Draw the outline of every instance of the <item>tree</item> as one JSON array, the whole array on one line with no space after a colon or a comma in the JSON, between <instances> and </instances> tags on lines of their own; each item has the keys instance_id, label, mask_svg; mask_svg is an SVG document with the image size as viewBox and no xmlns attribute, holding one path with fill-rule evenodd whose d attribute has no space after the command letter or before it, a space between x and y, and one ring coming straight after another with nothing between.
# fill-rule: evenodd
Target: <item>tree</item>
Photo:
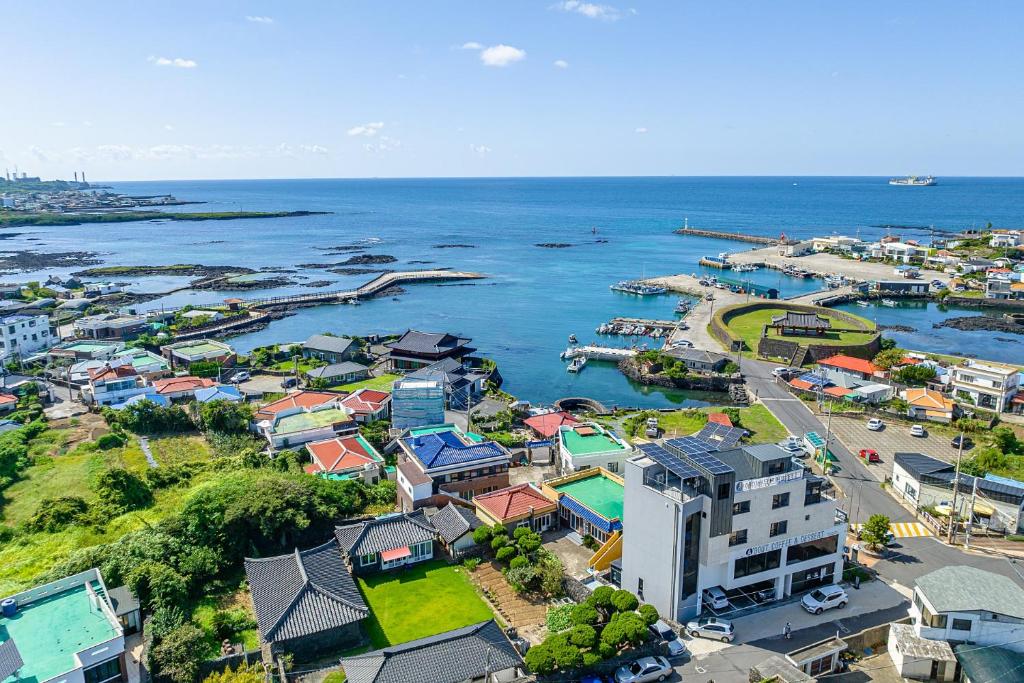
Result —
<instances>
[{"instance_id":1,"label":"tree","mask_svg":"<svg viewBox=\"0 0 1024 683\"><path fill-rule=\"evenodd\" d=\"M359 429L361 435L373 446L379 450L384 449L389 440L390 423L385 420L378 420L360 426Z\"/></svg>"},{"instance_id":2,"label":"tree","mask_svg":"<svg viewBox=\"0 0 1024 683\"><path fill-rule=\"evenodd\" d=\"M862 539L873 549L884 546L888 536L890 527L890 520L887 516L880 514L873 514L861 528L860 533Z\"/></svg>"},{"instance_id":3,"label":"tree","mask_svg":"<svg viewBox=\"0 0 1024 683\"><path fill-rule=\"evenodd\" d=\"M103 472L97 479L94 488L100 500L120 512L148 507L153 501L152 492L142 479L125 469L116 467Z\"/></svg>"},{"instance_id":4,"label":"tree","mask_svg":"<svg viewBox=\"0 0 1024 683\"><path fill-rule=\"evenodd\" d=\"M647 604L643 604L638 608L638 613L647 625L652 625L660 618L657 610L653 605Z\"/></svg>"},{"instance_id":5,"label":"tree","mask_svg":"<svg viewBox=\"0 0 1024 683\"><path fill-rule=\"evenodd\" d=\"M973 476L978 476L982 477L988 473L1006 468L1009 464L1009 459L997 448L993 446L980 448L973 457L965 461L961 467L962 471Z\"/></svg>"},{"instance_id":6,"label":"tree","mask_svg":"<svg viewBox=\"0 0 1024 683\"><path fill-rule=\"evenodd\" d=\"M598 635L593 626L587 625L577 625L572 628L569 633L569 642L579 648L590 648L595 646L598 641Z\"/></svg>"},{"instance_id":7,"label":"tree","mask_svg":"<svg viewBox=\"0 0 1024 683\"><path fill-rule=\"evenodd\" d=\"M620 589L615 591L611 599L611 604L617 612L631 612L636 609L639 603L637 597L628 591Z\"/></svg>"},{"instance_id":8,"label":"tree","mask_svg":"<svg viewBox=\"0 0 1024 683\"><path fill-rule=\"evenodd\" d=\"M489 544L493 535L492 527L486 526L481 526L473 531L473 538L475 544L482 545Z\"/></svg>"},{"instance_id":9,"label":"tree","mask_svg":"<svg viewBox=\"0 0 1024 683\"><path fill-rule=\"evenodd\" d=\"M1013 454L1021 450L1022 443L1011 428L1004 426L996 427L992 432L993 445L997 448L1004 454Z\"/></svg>"},{"instance_id":10,"label":"tree","mask_svg":"<svg viewBox=\"0 0 1024 683\"><path fill-rule=\"evenodd\" d=\"M136 567L127 577L127 583L143 605L158 608L171 608L185 601L188 596L188 587L184 577L168 565L157 561L145 561Z\"/></svg>"},{"instance_id":11,"label":"tree","mask_svg":"<svg viewBox=\"0 0 1024 683\"><path fill-rule=\"evenodd\" d=\"M571 623L575 625L596 625L599 621L599 615L594 605L585 602L575 605L572 609L570 616Z\"/></svg>"},{"instance_id":12,"label":"tree","mask_svg":"<svg viewBox=\"0 0 1024 683\"><path fill-rule=\"evenodd\" d=\"M168 679L174 683L194 683L199 673L199 667L206 651L206 637L203 631L191 623L185 623L171 631L149 650L149 663L151 671L154 675Z\"/></svg>"},{"instance_id":13,"label":"tree","mask_svg":"<svg viewBox=\"0 0 1024 683\"><path fill-rule=\"evenodd\" d=\"M608 610L612 604L612 598L616 590L610 586L598 586L587 599L587 602L596 607Z\"/></svg>"},{"instance_id":14,"label":"tree","mask_svg":"<svg viewBox=\"0 0 1024 683\"><path fill-rule=\"evenodd\" d=\"M886 370L901 364L906 354L905 350L894 347L879 352L873 359L873 363L879 367Z\"/></svg>"},{"instance_id":15,"label":"tree","mask_svg":"<svg viewBox=\"0 0 1024 683\"><path fill-rule=\"evenodd\" d=\"M237 669L228 668L222 672L214 672L204 679L203 683L265 683L266 677L266 673L263 668L257 665L248 666L244 664L240 664Z\"/></svg>"},{"instance_id":16,"label":"tree","mask_svg":"<svg viewBox=\"0 0 1024 683\"><path fill-rule=\"evenodd\" d=\"M248 404L240 402L237 403L219 399L201 404L199 408L199 421L203 430L230 434L243 433L247 431L253 414L252 408Z\"/></svg>"},{"instance_id":17,"label":"tree","mask_svg":"<svg viewBox=\"0 0 1024 683\"><path fill-rule=\"evenodd\" d=\"M894 380L910 386L922 386L936 377L936 371L932 368L926 366L916 365L911 365L901 368L894 373Z\"/></svg>"},{"instance_id":18,"label":"tree","mask_svg":"<svg viewBox=\"0 0 1024 683\"><path fill-rule=\"evenodd\" d=\"M397 486L396 482L387 479L379 481L376 485L371 486L368 492L368 498L370 502L376 505L382 505L395 504L397 493Z\"/></svg>"},{"instance_id":19,"label":"tree","mask_svg":"<svg viewBox=\"0 0 1024 683\"><path fill-rule=\"evenodd\" d=\"M66 496L55 498L44 498L40 503L36 511L26 524L31 531L55 533L80 520L87 513L88 506L85 500L77 496Z\"/></svg>"},{"instance_id":20,"label":"tree","mask_svg":"<svg viewBox=\"0 0 1024 683\"><path fill-rule=\"evenodd\" d=\"M548 675L554 672L557 663L551 648L546 641L538 645L530 648L525 655L524 660L531 672L538 675Z\"/></svg>"},{"instance_id":21,"label":"tree","mask_svg":"<svg viewBox=\"0 0 1024 683\"><path fill-rule=\"evenodd\" d=\"M579 647L570 642L569 635L563 633L554 635L549 638L551 651L560 670L565 671L574 669L582 665L582 653Z\"/></svg>"},{"instance_id":22,"label":"tree","mask_svg":"<svg viewBox=\"0 0 1024 683\"><path fill-rule=\"evenodd\" d=\"M190 374L196 377L202 377L209 378L218 377L221 369L221 365L214 361L200 361L190 364L188 369Z\"/></svg>"}]
</instances>

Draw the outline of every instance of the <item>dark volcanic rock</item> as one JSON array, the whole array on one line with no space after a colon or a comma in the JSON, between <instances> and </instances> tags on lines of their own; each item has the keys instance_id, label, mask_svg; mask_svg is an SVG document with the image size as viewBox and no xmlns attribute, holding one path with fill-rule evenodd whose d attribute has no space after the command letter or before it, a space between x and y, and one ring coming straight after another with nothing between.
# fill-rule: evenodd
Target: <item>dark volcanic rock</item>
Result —
<instances>
[{"instance_id":1,"label":"dark volcanic rock","mask_svg":"<svg viewBox=\"0 0 1024 683\"><path fill-rule=\"evenodd\" d=\"M439 245L433 245L433 249L469 249L476 248L476 245L458 244L441 244Z\"/></svg>"},{"instance_id":2,"label":"dark volcanic rock","mask_svg":"<svg viewBox=\"0 0 1024 683\"><path fill-rule=\"evenodd\" d=\"M13 251L0 256L0 270L23 271L29 271L53 268L64 268L76 266L86 266L100 264L101 260L97 258L96 252L86 251L80 251L45 253L26 251Z\"/></svg>"},{"instance_id":3,"label":"dark volcanic rock","mask_svg":"<svg viewBox=\"0 0 1024 683\"><path fill-rule=\"evenodd\" d=\"M395 263L398 259L392 255L380 254L361 254L350 258L336 265L345 266Z\"/></svg>"},{"instance_id":4,"label":"dark volcanic rock","mask_svg":"<svg viewBox=\"0 0 1024 683\"><path fill-rule=\"evenodd\" d=\"M910 332L917 332L916 328L904 325L878 325L878 329L882 331Z\"/></svg>"},{"instance_id":5,"label":"dark volcanic rock","mask_svg":"<svg viewBox=\"0 0 1024 683\"><path fill-rule=\"evenodd\" d=\"M559 249L568 248L576 245L568 243L538 243L533 246L550 249Z\"/></svg>"},{"instance_id":6,"label":"dark volcanic rock","mask_svg":"<svg viewBox=\"0 0 1024 683\"><path fill-rule=\"evenodd\" d=\"M300 283L300 286L310 288L320 288L328 286L332 284L332 282L328 280L314 280L312 281Z\"/></svg>"},{"instance_id":7,"label":"dark volcanic rock","mask_svg":"<svg viewBox=\"0 0 1024 683\"><path fill-rule=\"evenodd\" d=\"M976 316L949 318L939 323L933 323L933 328L946 327L966 331L976 331L981 330L1024 334L1024 326L1006 319L984 315Z\"/></svg>"},{"instance_id":8,"label":"dark volcanic rock","mask_svg":"<svg viewBox=\"0 0 1024 683\"><path fill-rule=\"evenodd\" d=\"M331 268L327 269L329 272L341 275L353 275L376 274L380 274L394 272L393 270L387 269L360 268L356 267L348 267L346 268Z\"/></svg>"}]
</instances>

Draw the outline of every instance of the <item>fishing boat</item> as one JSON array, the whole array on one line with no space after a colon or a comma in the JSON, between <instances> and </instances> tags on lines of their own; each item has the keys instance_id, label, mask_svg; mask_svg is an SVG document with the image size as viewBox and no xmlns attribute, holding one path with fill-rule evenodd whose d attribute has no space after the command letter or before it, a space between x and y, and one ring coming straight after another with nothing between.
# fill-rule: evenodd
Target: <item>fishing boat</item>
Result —
<instances>
[{"instance_id":1,"label":"fishing boat","mask_svg":"<svg viewBox=\"0 0 1024 683\"><path fill-rule=\"evenodd\" d=\"M611 290L635 295L646 296L666 294L667 290L664 286L651 285L638 281L621 281L610 286Z\"/></svg>"},{"instance_id":2,"label":"fishing boat","mask_svg":"<svg viewBox=\"0 0 1024 683\"><path fill-rule=\"evenodd\" d=\"M569 345L570 344L576 344L578 343L577 338L575 334L570 334L568 338Z\"/></svg>"},{"instance_id":3,"label":"fishing boat","mask_svg":"<svg viewBox=\"0 0 1024 683\"><path fill-rule=\"evenodd\" d=\"M733 270L736 272L753 272L759 270L758 266L751 264L741 264L733 266Z\"/></svg>"},{"instance_id":4,"label":"fishing boat","mask_svg":"<svg viewBox=\"0 0 1024 683\"><path fill-rule=\"evenodd\" d=\"M689 312L691 305L689 301L685 299L679 299L675 308L675 313L680 314L685 314Z\"/></svg>"},{"instance_id":5,"label":"fishing boat","mask_svg":"<svg viewBox=\"0 0 1024 683\"><path fill-rule=\"evenodd\" d=\"M868 301L862 300L856 300L856 305L863 308L869 308L871 305Z\"/></svg>"},{"instance_id":6,"label":"fishing boat","mask_svg":"<svg viewBox=\"0 0 1024 683\"><path fill-rule=\"evenodd\" d=\"M884 306L894 308L898 305L896 301L891 299L882 299L880 303Z\"/></svg>"},{"instance_id":7,"label":"fishing boat","mask_svg":"<svg viewBox=\"0 0 1024 683\"><path fill-rule=\"evenodd\" d=\"M585 356L580 356L573 359L567 367L567 372L574 373L578 373L586 366L587 360Z\"/></svg>"},{"instance_id":8,"label":"fishing boat","mask_svg":"<svg viewBox=\"0 0 1024 683\"><path fill-rule=\"evenodd\" d=\"M888 183L890 186L933 186L937 184L937 181L932 175L923 177L915 176L909 176L901 178L891 178Z\"/></svg>"},{"instance_id":9,"label":"fishing boat","mask_svg":"<svg viewBox=\"0 0 1024 683\"><path fill-rule=\"evenodd\" d=\"M698 261L699 265L722 269L723 270L732 268L732 264L728 260L728 255L725 251L715 256L704 256Z\"/></svg>"}]
</instances>

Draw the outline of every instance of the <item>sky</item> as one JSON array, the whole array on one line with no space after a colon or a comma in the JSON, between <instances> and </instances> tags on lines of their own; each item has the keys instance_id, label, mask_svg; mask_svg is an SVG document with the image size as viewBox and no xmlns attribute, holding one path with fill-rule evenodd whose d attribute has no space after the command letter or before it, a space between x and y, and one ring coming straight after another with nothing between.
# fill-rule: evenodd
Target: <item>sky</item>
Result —
<instances>
[{"instance_id":1,"label":"sky","mask_svg":"<svg viewBox=\"0 0 1024 683\"><path fill-rule=\"evenodd\" d=\"M934 175L1024 176L1024 2L952 0L917 2L610 0L608 4L581 0L210 2L106 2L5 2L0 28L5 63L0 98L0 167L58 179L83 170L91 180L334 177L721 175Z\"/></svg>"}]
</instances>

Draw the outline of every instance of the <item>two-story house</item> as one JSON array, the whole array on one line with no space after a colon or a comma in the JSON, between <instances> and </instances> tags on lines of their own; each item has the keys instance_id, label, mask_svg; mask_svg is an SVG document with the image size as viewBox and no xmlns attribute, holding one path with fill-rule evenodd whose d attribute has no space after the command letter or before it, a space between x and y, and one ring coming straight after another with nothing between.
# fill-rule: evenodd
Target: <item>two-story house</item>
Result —
<instances>
[{"instance_id":1,"label":"two-story house","mask_svg":"<svg viewBox=\"0 0 1024 683\"><path fill-rule=\"evenodd\" d=\"M962 402L982 408L997 412L1007 411L1011 400L1020 388L1020 373L1017 367L990 361L981 361L969 359L953 368L951 384L954 397Z\"/></svg>"},{"instance_id":2,"label":"two-story house","mask_svg":"<svg viewBox=\"0 0 1024 683\"><path fill-rule=\"evenodd\" d=\"M496 442L486 441L475 435L467 435L452 424L408 430L396 441L399 447L397 462L398 503L403 511L410 511L428 505L443 506L450 497L472 500L475 495L509 486L508 470L511 459L509 451Z\"/></svg>"},{"instance_id":3,"label":"two-story house","mask_svg":"<svg viewBox=\"0 0 1024 683\"><path fill-rule=\"evenodd\" d=\"M26 356L47 349L58 340L50 334L48 319L47 315L27 315L17 314L0 318L0 361L17 355Z\"/></svg>"},{"instance_id":4,"label":"two-story house","mask_svg":"<svg viewBox=\"0 0 1024 683\"><path fill-rule=\"evenodd\" d=\"M624 517L640 521L623 534L621 586L657 608L659 613L678 622L701 614L703 591L719 586L728 596L738 589L769 592L779 599L840 581L842 573L842 543L847 525L836 522L834 497L829 494L827 480L803 471L783 449L771 444L717 450L694 437L638 445L639 454L625 461Z\"/></svg>"},{"instance_id":5,"label":"two-story house","mask_svg":"<svg viewBox=\"0 0 1024 683\"><path fill-rule=\"evenodd\" d=\"M476 350L467 346L472 340L447 333L432 333L409 330L397 340L384 345L388 348L388 366L392 371L407 372L426 367L446 358L451 358L460 362L466 356Z\"/></svg>"},{"instance_id":6,"label":"two-story house","mask_svg":"<svg viewBox=\"0 0 1024 683\"><path fill-rule=\"evenodd\" d=\"M104 406L108 406L121 403L135 396L155 393L154 388L146 385L145 381L130 364L114 365L107 365L102 367L90 369L88 373L88 382L82 389L83 402Z\"/></svg>"}]
</instances>

